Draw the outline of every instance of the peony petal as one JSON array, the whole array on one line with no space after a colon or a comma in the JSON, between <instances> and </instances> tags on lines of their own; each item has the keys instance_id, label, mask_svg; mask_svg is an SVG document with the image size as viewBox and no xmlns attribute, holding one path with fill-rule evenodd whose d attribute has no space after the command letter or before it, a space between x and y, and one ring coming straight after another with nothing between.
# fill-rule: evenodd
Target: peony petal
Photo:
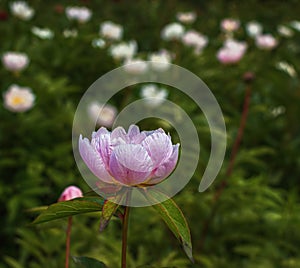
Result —
<instances>
[{"instance_id":1,"label":"peony petal","mask_svg":"<svg viewBox=\"0 0 300 268\"><path fill-rule=\"evenodd\" d=\"M129 134L127 134L130 140L130 143L136 144L140 144L146 137L146 134L142 132L140 132L139 127L135 125L131 125L129 128L128 133Z\"/></svg>"},{"instance_id":2,"label":"peony petal","mask_svg":"<svg viewBox=\"0 0 300 268\"><path fill-rule=\"evenodd\" d=\"M111 133L104 127L101 127L97 132L93 132L92 134L92 138L100 137L102 135Z\"/></svg>"},{"instance_id":3,"label":"peony petal","mask_svg":"<svg viewBox=\"0 0 300 268\"><path fill-rule=\"evenodd\" d=\"M92 139L91 144L96 150L100 155L101 158L104 163L107 170L109 169L109 161L112 150L113 147L111 142L110 133L106 134L104 134L98 137Z\"/></svg>"},{"instance_id":4,"label":"peony petal","mask_svg":"<svg viewBox=\"0 0 300 268\"><path fill-rule=\"evenodd\" d=\"M105 167L105 165L101 158L99 153L92 146L87 138L82 139L82 137L80 134L79 143L79 151L82 158L88 167L92 172L92 173L96 176L101 180L108 183L113 183L113 180L111 176L108 172Z\"/></svg>"},{"instance_id":5,"label":"peony petal","mask_svg":"<svg viewBox=\"0 0 300 268\"><path fill-rule=\"evenodd\" d=\"M153 169L153 164L147 152L141 145L135 144L128 144L124 145L120 145L115 148L112 153L110 160L110 171L114 178L118 181L124 184L129 185L134 185L139 184L143 182L148 178L151 173Z\"/></svg>"},{"instance_id":6,"label":"peony petal","mask_svg":"<svg viewBox=\"0 0 300 268\"><path fill-rule=\"evenodd\" d=\"M125 129L122 127L118 127L114 129L111 134L111 138L112 140L114 139L118 139L120 138L124 140L125 141L129 140L128 139Z\"/></svg>"},{"instance_id":7,"label":"peony petal","mask_svg":"<svg viewBox=\"0 0 300 268\"><path fill-rule=\"evenodd\" d=\"M156 184L163 180L164 179L169 176L174 169L178 160L178 152L179 144L175 144L177 145L173 145L173 150L172 154L169 159L165 162L160 166L157 169L153 175L153 179L152 177L148 182L147 180L147 184Z\"/></svg>"},{"instance_id":8,"label":"peony petal","mask_svg":"<svg viewBox=\"0 0 300 268\"><path fill-rule=\"evenodd\" d=\"M167 160L171 155L173 151L172 143L170 137L164 133L159 132L155 132L145 138L141 144L146 149L154 164L155 169L156 168L160 166L159 165Z\"/></svg>"}]
</instances>

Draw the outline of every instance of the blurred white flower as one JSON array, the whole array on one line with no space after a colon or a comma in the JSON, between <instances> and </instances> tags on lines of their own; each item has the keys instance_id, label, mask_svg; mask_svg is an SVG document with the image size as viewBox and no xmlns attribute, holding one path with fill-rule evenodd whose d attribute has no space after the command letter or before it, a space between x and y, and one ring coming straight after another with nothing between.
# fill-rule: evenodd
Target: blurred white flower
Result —
<instances>
[{"instance_id":1,"label":"blurred white flower","mask_svg":"<svg viewBox=\"0 0 300 268\"><path fill-rule=\"evenodd\" d=\"M224 43L222 49L221 47L217 53L217 57L220 62L224 64L231 64L236 63L241 60L247 48L247 44L245 42L241 42L231 39L227 39Z\"/></svg>"},{"instance_id":2,"label":"blurred white flower","mask_svg":"<svg viewBox=\"0 0 300 268\"><path fill-rule=\"evenodd\" d=\"M286 112L286 108L283 106L279 106L277 107L273 107L275 108L271 109L271 113L274 117L278 117L280 115L285 113Z\"/></svg>"},{"instance_id":3,"label":"blurred white flower","mask_svg":"<svg viewBox=\"0 0 300 268\"><path fill-rule=\"evenodd\" d=\"M293 21L290 23L291 27L292 27L296 30L300 32L300 21L295 21L297 20Z\"/></svg>"},{"instance_id":4,"label":"blurred white flower","mask_svg":"<svg viewBox=\"0 0 300 268\"><path fill-rule=\"evenodd\" d=\"M166 25L162 30L161 35L162 39L167 40L173 40L180 39L183 35L185 30L183 26L184 25L182 25L178 23L173 23Z\"/></svg>"},{"instance_id":5,"label":"blurred white flower","mask_svg":"<svg viewBox=\"0 0 300 268\"><path fill-rule=\"evenodd\" d=\"M182 23L188 23L186 24L193 23L196 19L196 13L194 12L178 12L176 16L178 20Z\"/></svg>"},{"instance_id":6,"label":"blurred white flower","mask_svg":"<svg viewBox=\"0 0 300 268\"><path fill-rule=\"evenodd\" d=\"M154 53L150 54L149 57L149 61L153 61L151 63L151 67L155 70L159 71L163 71L167 70L170 66L171 60L171 56L169 52L165 50L161 50L161 51Z\"/></svg>"},{"instance_id":7,"label":"blurred white flower","mask_svg":"<svg viewBox=\"0 0 300 268\"><path fill-rule=\"evenodd\" d=\"M88 109L88 113L91 119L95 122L96 122L97 126L111 127L113 124L117 114L117 109L113 106L109 104L102 104L96 101L89 103Z\"/></svg>"},{"instance_id":8,"label":"blurred white flower","mask_svg":"<svg viewBox=\"0 0 300 268\"><path fill-rule=\"evenodd\" d=\"M107 22L103 22L100 26L100 32L101 36L112 40L119 40L122 38L123 32L123 27L120 25L114 23L110 21L105 21Z\"/></svg>"},{"instance_id":9,"label":"blurred white flower","mask_svg":"<svg viewBox=\"0 0 300 268\"><path fill-rule=\"evenodd\" d=\"M127 72L133 74L141 74L145 72L148 68L148 63L139 59L129 59L125 61L125 63L124 67Z\"/></svg>"},{"instance_id":10,"label":"blurred white flower","mask_svg":"<svg viewBox=\"0 0 300 268\"><path fill-rule=\"evenodd\" d=\"M35 96L32 92L30 88L26 87L21 87L17 85L13 84L8 89L3 95L4 99L4 106L9 110L13 112L24 112L32 108L34 104Z\"/></svg>"},{"instance_id":11,"label":"blurred white flower","mask_svg":"<svg viewBox=\"0 0 300 268\"><path fill-rule=\"evenodd\" d=\"M53 30L52 32L49 28L43 28L35 27L35 26L31 28L31 32L36 36L42 39L52 39L54 36Z\"/></svg>"},{"instance_id":12,"label":"blurred white flower","mask_svg":"<svg viewBox=\"0 0 300 268\"><path fill-rule=\"evenodd\" d=\"M282 61L276 64L276 68L280 70L285 72L292 77L296 77L297 75L295 68L290 64L286 62Z\"/></svg>"},{"instance_id":13,"label":"blurred white flower","mask_svg":"<svg viewBox=\"0 0 300 268\"><path fill-rule=\"evenodd\" d=\"M78 31L75 29L65 29L63 32L63 36L66 38L74 38L78 36Z\"/></svg>"},{"instance_id":14,"label":"blurred white flower","mask_svg":"<svg viewBox=\"0 0 300 268\"><path fill-rule=\"evenodd\" d=\"M7 52L3 54L2 58L2 62L5 68L10 71L16 72L21 71L27 67L29 63L30 62L28 57L27 54L23 53L13 52Z\"/></svg>"},{"instance_id":15,"label":"blurred white flower","mask_svg":"<svg viewBox=\"0 0 300 268\"><path fill-rule=\"evenodd\" d=\"M76 20L81 23L84 23L91 19L92 11L85 7L72 6L74 7L67 7L65 11L66 13L67 18L71 20Z\"/></svg>"},{"instance_id":16,"label":"blurred white flower","mask_svg":"<svg viewBox=\"0 0 300 268\"><path fill-rule=\"evenodd\" d=\"M128 42L124 42L114 45L113 44L110 48L110 53L114 59L119 60L123 59L127 60L133 58L133 57L136 53L137 49L137 44L135 41L132 41Z\"/></svg>"},{"instance_id":17,"label":"blurred white flower","mask_svg":"<svg viewBox=\"0 0 300 268\"><path fill-rule=\"evenodd\" d=\"M255 37L261 34L263 29L261 24L255 21L250 21L252 22L247 23L246 28L246 30L249 36L251 37Z\"/></svg>"},{"instance_id":18,"label":"blurred white flower","mask_svg":"<svg viewBox=\"0 0 300 268\"><path fill-rule=\"evenodd\" d=\"M155 107L163 103L166 98L167 98L168 94L167 90L163 88L159 88L157 85L153 84L147 84L149 85L144 85L141 89L141 90L140 94L142 98L146 98L147 104L152 107Z\"/></svg>"},{"instance_id":19,"label":"blurred white flower","mask_svg":"<svg viewBox=\"0 0 300 268\"><path fill-rule=\"evenodd\" d=\"M10 9L13 15L21 19L26 21L31 19L34 15L35 11L29 6L28 5L25 1L15 1L17 2L12 2L10 5Z\"/></svg>"},{"instance_id":20,"label":"blurred white flower","mask_svg":"<svg viewBox=\"0 0 300 268\"><path fill-rule=\"evenodd\" d=\"M235 31L239 28L240 24L240 21L235 19L230 18L226 18L221 21L221 29L226 32L231 32Z\"/></svg>"},{"instance_id":21,"label":"blurred white flower","mask_svg":"<svg viewBox=\"0 0 300 268\"><path fill-rule=\"evenodd\" d=\"M208 38L200 33L197 32L193 30L189 30L191 31L186 32L182 38L183 43L188 46L191 46L195 48L195 53L197 54L201 53L203 49L208 43Z\"/></svg>"},{"instance_id":22,"label":"blurred white flower","mask_svg":"<svg viewBox=\"0 0 300 268\"><path fill-rule=\"evenodd\" d=\"M97 39L93 39L92 42L92 46L96 48L101 48L105 47L106 43L105 40L104 40L101 38L95 38Z\"/></svg>"},{"instance_id":23,"label":"blurred white flower","mask_svg":"<svg viewBox=\"0 0 300 268\"><path fill-rule=\"evenodd\" d=\"M284 25L279 25L277 28L278 33L282 36L287 37L292 37L294 33L290 28Z\"/></svg>"},{"instance_id":24,"label":"blurred white flower","mask_svg":"<svg viewBox=\"0 0 300 268\"><path fill-rule=\"evenodd\" d=\"M258 48L266 50L270 50L276 47L278 43L276 39L270 34L263 34L265 35L260 35L256 37L256 44Z\"/></svg>"}]
</instances>

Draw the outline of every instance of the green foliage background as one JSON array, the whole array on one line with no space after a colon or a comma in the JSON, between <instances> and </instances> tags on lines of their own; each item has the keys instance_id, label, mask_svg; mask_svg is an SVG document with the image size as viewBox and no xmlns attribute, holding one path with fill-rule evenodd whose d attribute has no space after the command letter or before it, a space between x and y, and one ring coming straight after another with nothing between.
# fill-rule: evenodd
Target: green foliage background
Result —
<instances>
[{"instance_id":1,"label":"green foliage background","mask_svg":"<svg viewBox=\"0 0 300 268\"><path fill-rule=\"evenodd\" d=\"M209 132L204 117L194 104L171 88L169 99L180 104L192 118L200 135L201 151L199 167L190 183L175 199L182 209L190 225L194 249L195 264L191 264L180 250L176 240L151 208L133 209L130 220L129 257L129 268L143 265L185 267L300 268L300 204L299 195L300 157L300 129L299 125L300 105L299 75L293 76L275 67L280 60L289 63L300 74L300 32L295 30L292 37L280 37L277 32L277 26L299 18L300 2L295 0L203 1L199 0L181 1L177 0L151 1L142 0L96 1L43 1L33 0L28 3L36 10L36 14L31 21L22 21L10 15L6 21L0 21L0 54L9 51L19 51L28 53L31 61L29 66L19 77L15 77L1 66L1 92L5 92L12 83L32 88L37 97L35 108L23 114L15 114L0 106L0 214L2 218L0 222L0 267L26 268L45 267L62 267L64 260L64 245L66 224L64 220L33 227L26 225L36 216L26 210L56 202L64 187L75 183L86 192L90 191L76 168L71 145L71 132L73 116L78 102L85 90L101 75L120 65L109 56L106 49L91 47L92 40L98 37L99 24L108 19L125 26L125 40L136 39L142 55L165 47L177 55L173 62L188 69L201 77L213 92L219 102L225 116L228 138L228 151L222 170L212 187L204 193L198 193L197 189L210 153ZM74 218L71 253L76 256L84 255L100 259L110 267L118 267L120 260L120 222L115 218L104 233L98 234L99 214L91 214ZM163 26L174 21L176 12L195 10L198 15L197 21L191 27L209 37L209 44L201 56L195 56L192 50L178 43L167 42L160 40L160 32ZM249 46L245 56L237 65L223 66L216 59L215 53L225 39L218 26L224 17L234 17L241 20L242 26L235 36L241 40L246 40ZM254 72L254 77L249 115L242 144L237 157L233 174L230 178L224 178L231 148L237 134L246 85L243 80L243 74L248 71ZM245 32L245 23L255 19L262 23L266 32L274 34L279 40L279 46L273 51L260 51ZM69 21L64 14L54 12L57 4L65 6L74 5L85 5L93 11L93 17L88 23L81 25ZM31 26L48 27L56 34L52 40L42 40L31 34ZM213 199L223 178L229 182L217 203ZM62 33L65 28L76 28L79 33L77 38L65 38ZM143 128L153 129L160 126L161 122L146 121L141 124ZM120 94L111 101L120 109L124 101L124 94ZM215 205L216 211L203 238L204 226ZM278 106L285 106L285 113L275 116L271 111ZM1 9L9 12L9 1L1 0ZM139 97L136 89L127 101L132 101Z\"/></svg>"}]
</instances>

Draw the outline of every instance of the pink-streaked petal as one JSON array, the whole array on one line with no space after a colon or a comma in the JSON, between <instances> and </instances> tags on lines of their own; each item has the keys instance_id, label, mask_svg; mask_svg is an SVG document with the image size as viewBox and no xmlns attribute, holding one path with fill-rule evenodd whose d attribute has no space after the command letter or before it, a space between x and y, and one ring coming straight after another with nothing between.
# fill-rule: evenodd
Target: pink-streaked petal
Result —
<instances>
[{"instance_id":1,"label":"pink-streaked petal","mask_svg":"<svg viewBox=\"0 0 300 268\"><path fill-rule=\"evenodd\" d=\"M130 139L132 139L136 136L140 134L140 131L138 126L136 125L130 125L129 129L128 130L128 134L127 134Z\"/></svg>"},{"instance_id":2,"label":"pink-streaked petal","mask_svg":"<svg viewBox=\"0 0 300 268\"><path fill-rule=\"evenodd\" d=\"M98 131L92 133L92 138L100 137L102 135L111 133L104 127L102 127L98 129Z\"/></svg>"},{"instance_id":3,"label":"pink-streaked petal","mask_svg":"<svg viewBox=\"0 0 300 268\"><path fill-rule=\"evenodd\" d=\"M161 128L160 128L156 130L147 131L143 131L140 133L143 133L147 136L149 136L153 134L154 133L165 133L165 131Z\"/></svg>"},{"instance_id":4,"label":"pink-streaked petal","mask_svg":"<svg viewBox=\"0 0 300 268\"><path fill-rule=\"evenodd\" d=\"M79 143L79 151L82 158L88 167L92 172L95 176L96 176L101 180L108 183L113 183L113 182L112 178L108 172L105 167L105 165L101 158L99 153L94 149L87 138L83 139L81 135L80 134Z\"/></svg>"},{"instance_id":5,"label":"pink-streaked petal","mask_svg":"<svg viewBox=\"0 0 300 268\"><path fill-rule=\"evenodd\" d=\"M139 127L135 125L131 125L129 128L128 133L129 134L127 134L130 140L130 143L136 144L140 144L146 137L146 134L142 132L140 132Z\"/></svg>"},{"instance_id":6,"label":"pink-streaked petal","mask_svg":"<svg viewBox=\"0 0 300 268\"><path fill-rule=\"evenodd\" d=\"M110 133L106 134L103 134L99 137L93 138L91 142L91 144L99 154L101 158L104 163L107 170L109 169L109 161L112 150L113 147L111 142Z\"/></svg>"},{"instance_id":7,"label":"pink-streaked petal","mask_svg":"<svg viewBox=\"0 0 300 268\"><path fill-rule=\"evenodd\" d=\"M172 143L169 137L169 136L164 133L158 132L156 132L146 137L141 144L147 151L153 162L155 168L159 167L159 165L167 160L171 155L173 151Z\"/></svg>"},{"instance_id":8,"label":"pink-streaked petal","mask_svg":"<svg viewBox=\"0 0 300 268\"><path fill-rule=\"evenodd\" d=\"M126 142L124 143L128 143L129 141L129 139L124 128L122 127L118 127L114 129L111 134L111 140L114 141L114 140L118 141L122 140Z\"/></svg>"},{"instance_id":9,"label":"pink-streaked petal","mask_svg":"<svg viewBox=\"0 0 300 268\"><path fill-rule=\"evenodd\" d=\"M131 144L127 144L125 145L121 145L116 147L113 151L110 160L110 171L114 178L118 181L124 184L129 185L135 185L139 184L143 182L148 178L151 173L153 169L153 164L147 152L141 145Z\"/></svg>"},{"instance_id":10,"label":"pink-streaked petal","mask_svg":"<svg viewBox=\"0 0 300 268\"><path fill-rule=\"evenodd\" d=\"M147 180L147 184L156 184L168 177L174 169L177 163L178 159L178 152L179 144L175 144L177 145L173 145L173 150L172 154L168 160L160 165L154 173L152 178L148 181Z\"/></svg>"}]
</instances>

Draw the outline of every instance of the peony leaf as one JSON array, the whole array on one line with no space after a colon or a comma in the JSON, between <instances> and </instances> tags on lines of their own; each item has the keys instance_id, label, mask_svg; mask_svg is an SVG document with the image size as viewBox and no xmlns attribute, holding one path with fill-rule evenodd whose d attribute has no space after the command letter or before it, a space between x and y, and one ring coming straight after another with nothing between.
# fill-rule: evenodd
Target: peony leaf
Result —
<instances>
[{"instance_id":1,"label":"peony leaf","mask_svg":"<svg viewBox=\"0 0 300 268\"><path fill-rule=\"evenodd\" d=\"M117 210L119 206L119 205L108 200L105 200L102 210L102 213L100 219L100 232L101 232L105 229L109 222L112 216Z\"/></svg>"},{"instance_id":2,"label":"peony leaf","mask_svg":"<svg viewBox=\"0 0 300 268\"><path fill-rule=\"evenodd\" d=\"M152 206L158 212L169 228L180 242L185 252L190 260L194 262L192 254L192 245L190 232L188 224L182 212L175 202L171 198L165 201ZM152 191L151 196L148 194L146 194L148 198L159 200L159 196L164 195L161 193Z\"/></svg>"},{"instance_id":3,"label":"peony leaf","mask_svg":"<svg viewBox=\"0 0 300 268\"><path fill-rule=\"evenodd\" d=\"M85 257L72 257L76 265L76 267L83 268L105 268L107 267L104 263L97 260L93 258Z\"/></svg>"},{"instance_id":4,"label":"peony leaf","mask_svg":"<svg viewBox=\"0 0 300 268\"><path fill-rule=\"evenodd\" d=\"M59 202L51 205L45 210L34 220L32 224L38 224L54 220L72 216L85 213L101 211L103 207L104 201L101 197L84 197L82 198L77 198L69 201Z\"/></svg>"}]
</instances>

